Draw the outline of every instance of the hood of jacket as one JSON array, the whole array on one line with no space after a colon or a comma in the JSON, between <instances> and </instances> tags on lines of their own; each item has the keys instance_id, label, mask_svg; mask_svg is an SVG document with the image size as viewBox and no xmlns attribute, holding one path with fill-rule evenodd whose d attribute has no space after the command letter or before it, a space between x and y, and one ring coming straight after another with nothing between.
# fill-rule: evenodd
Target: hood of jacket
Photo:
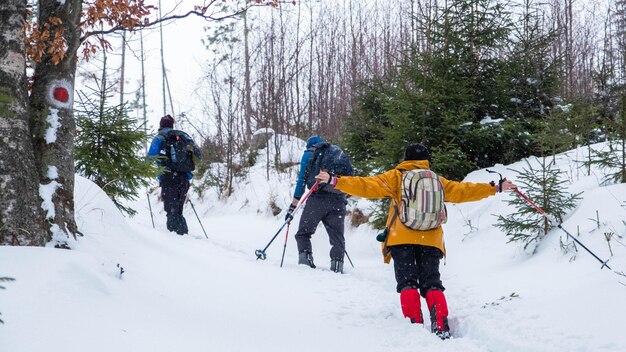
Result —
<instances>
[{"instance_id":1,"label":"hood of jacket","mask_svg":"<svg viewBox=\"0 0 626 352\"><path fill-rule=\"evenodd\" d=\"M395 167L395 169L401 171L405 171L417 169L429 169L429 164L428 160L408 160L402 162Z\"/></svg>"}]
</instances>

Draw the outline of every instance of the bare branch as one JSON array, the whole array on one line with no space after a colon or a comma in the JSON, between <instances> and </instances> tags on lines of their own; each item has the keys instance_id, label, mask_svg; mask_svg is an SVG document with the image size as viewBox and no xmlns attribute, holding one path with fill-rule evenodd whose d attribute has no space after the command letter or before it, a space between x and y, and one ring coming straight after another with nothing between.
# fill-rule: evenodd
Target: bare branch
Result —
<instances>
[{"instance_id":1,"label":"bare branch","mask_svg":"<svg viewBox=\"0 0 626 352\"><path fill-rule=\"evenodd\" d=\"M127 30L133 32L144 29L151 28L159 24L185 18L192 16L197 16L203 18L207 21L219 21L236 17L248 10L252 6L249 6L242 9L221 17L215 17L211 15L207 15L204 11L193 10L181 15L174 15L163 17L154 21L145 23L135 26L132 28L127 28L120 24L105 30L91 31L85 33L85 35L80 38L80 43L93 36L105 35L124 30Z\"/></svg>"}]
</instances>

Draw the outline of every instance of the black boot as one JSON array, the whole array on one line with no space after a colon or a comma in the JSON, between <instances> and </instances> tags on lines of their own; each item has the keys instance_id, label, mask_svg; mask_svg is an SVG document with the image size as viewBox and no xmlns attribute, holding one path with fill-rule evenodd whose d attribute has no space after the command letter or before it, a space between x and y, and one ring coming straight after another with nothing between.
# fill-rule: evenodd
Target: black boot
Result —
<instances>
[{"instance_id":1,"label":"black boot","mask_svg":"<svg viewBox=\"0 0 626 352\"><path fill-rule=\"evenodd\" d=\"M305 250L299 253L299 259L298 264L302 264L310 266L312 268L316 268L316 267L313 261L313 257L311 251L307 250Z\"/></svg>"},{"instance_id":2,"label":"black boot","mask_svg":"<svg viewBox=\"0 0 626 352\"><path fill-rule=\"evenodd\" d=\"M336 273L343 273L343 261L339 260L331 260L331 263L330 270Z\"/></svg>"},{"instance_id":3,"label":"black boot","mask_svg":"<svg viewBox=\"0 0 626 352\"><path fill-rule=\"evenodd\" d=\"M431 323L431 331L436 335L443 340L449 339L451 336L449 329L448 321L447 317L443 317L443 327L439 327L437 323L437 315L435 305L430 309Z\"/></svg>"},{"instance_id":4,"label":"black boot","mask_svg":"<svg viewBox=\"0 0 626 352\"><path fill-rule=\"evenodd\" d=\"M428 291L425 296L431 319L431 331L443 340L450 338L449 326L447 317L448 315L448 309L445 297L442 291L437 289L433 289Z\"/></svg>"}]
</instances>

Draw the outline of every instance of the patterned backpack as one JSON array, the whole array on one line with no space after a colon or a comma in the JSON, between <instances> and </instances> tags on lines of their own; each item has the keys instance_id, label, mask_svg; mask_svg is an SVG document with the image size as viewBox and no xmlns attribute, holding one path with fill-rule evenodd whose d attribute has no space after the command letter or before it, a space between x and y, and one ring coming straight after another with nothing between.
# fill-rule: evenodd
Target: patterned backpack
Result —
<instances>
[{"instance_id":1,"label":"patterned backpack","mask_svg":"<svg viewBox=\"0 0 626 352\"><path fill-rule=\"evenodd\" d=\"M436 228L447 221L447 212L444 201L444 195L443 186L437 174L427 169L413 169L415 170L404 171L402 177L402 191L400 209L398 210L400 221L406 226L414 230L428 230Z\"/></svg>"}]
</instances>

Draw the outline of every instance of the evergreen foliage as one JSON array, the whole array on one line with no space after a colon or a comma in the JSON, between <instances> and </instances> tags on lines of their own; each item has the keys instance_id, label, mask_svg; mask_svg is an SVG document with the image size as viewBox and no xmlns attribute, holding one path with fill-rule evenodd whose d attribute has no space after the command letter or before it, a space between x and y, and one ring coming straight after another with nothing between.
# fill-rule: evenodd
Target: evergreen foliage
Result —
<instances>
[{"instance_id":1,"label":"evergreen foliage","mask_svg":"<svg viewBox=\"0 0 626 352\"><path fill-rule=\"evenodd\" d=\"M538 128L533 137L536 151L542 156L551 155L554 161L556 154L569 150L571 146L572 136L570 132L567 128L567 122L569 114L563 110L568 108L554 108L549 111L545 120L537 121Z\"/></svg>"},{"instance_id":2,"label":"evergreen foliage","mask_svg":"<svg viewBox=\"0 0 626 352\"><path fill-rule=\"evenodd\" d=\"M515 184L536 204L545 211L546 215L560 224L569 210L575 207L580 194L571 195L566 190L565 183L568 182L560 177L561 173L559 169L554 168L554 163L546 158L536 158L537 165L532 165L529 159L525 159L527 166L522 171L512 170L518 173ZM507 202L518 211L508 216L499 215L496 226L505 232L510 242L521 242L527 250L534 252L541 241L545 237L552 227L550 222L527 202L520 197L516 197Z\"/></svg>"},{"instance_id":3,"label":"evergreen foliage","mask_svg":"<svg viewBox=\"0 0 626 352\"><path fill-rule=\"evenodd\" d=\"M618 141L610 141L608 145L608 150L592 149L590 159L584 163L587 166L596 166L605 172L604 176L602 180L602 184L626 183L626 153L624 152L625 144L624 140Z\"/></svg>"},{"instance_id":4,"label":"evergreen foliage","mask_svg":"<svg viewBox=\"0 0 626 352\"><path fill-rule=\"evenodd\" d=\"M411 143L421 142L431 149L432 170L449 179L459 180L474 169L500 163L510 163L532 154L533 140L527 129L535 123L526 119L526 111L544 111L541 105L548 95L548 87L535 85L536 79L526 79L531 64L524 65L520 51L518 56L508 53L515 44L511 42L515 24L505 5L488 0L451 0L446 7L434 8L431 22L416 28L418 38L427 38L428 48L413 48L396 72L383 79L362 83L356 91L352 113L346 118L344 146L353 158L358 172L369 173L391 169L402 159L404 148ZM537 64L539 73L550 70L542 64ZM519 98L517 94L523 85L527 88ZM546 44L537 49L538 58L545 48Z\"/></svg>"},{"instance_id":5,"label":"evergreen foliage","mask_svg":"<svg viewBox=\"0 0 626 352\"><path fill-rule=\"evenodd\" d=\"M603 184L614 183L626 183L626 93L623 94L617 105L600 111L600 120L603 114L610 114L607 118L602 119L603 123L601 125L606 133L606 137L609 141L608 146L608 150L592 150L589 159L584 164L589 167L594 165L605 171L605 175L602 181Z\"/></svg>"},{"instance_id":6,"label":"evergreen foliage","mask_svg":"<svg viewBox=\"0 0 626 352\"><path fill-rule=\"evenodd\" d=\"M391 168L400 160L405 146L418 141L430 147L433 160L433 169L446 178L461 179L470 171L498 163L510 163L530 155L535 148L532 136L540 127L537 121L546 120L546 113L552 103L550 99L556 90L555 60L551 61L548 52L552 37L539 31L539 13L529 13L525 21L526 29L518 29L505 5L488 0L454 0L449 2L449 6L437 8L431 24L417 29L417 37L430 38L431 46L426 50L415 48L395 74L381 80L362 83L357 90L353 112L346 120L345 129L345 147L355 159L357 170L366 172Z\"/></svg>"},{"instance_id":7,"label":"evergreen foliage","mask_svg":"<svg viewBox=\"0 0 626 352\"><path fill-rule=\"evenodd\" d=\"M397 161L402 157L403 146L394 146L396 150L391 150L392 158L387 157L388 151L384 153L385 145L382 131L389 129L390 122L386 114L387 105L391 94L390 89L385 82L378 80L362 82L355 90L355 95L353 105L354 110L352 114L347 116L344 122L344 132L341 144L351 157L356 173L364 175L370 174L375 170L380 171L394 166Z\"/></svg>"},{"instance_id":8,"label":"evergreen foliage","mask_svg":"<svg viewBox=\"0 0 626 352\"><path fill-rule=\"evenodd\" d=\"M78 130L75 143L76 168L79 173L99 185L113 201L120 210L130 215L134 215L136 211L122 204L122 200L136 199L139 189L150 184L149 178L155 178L158 170L154 163L139 155L144 152L147 136L136 120L128 115L128 110L125 105L108 105L108 101L112 98L113 88L106 83L106 63L101 80L96 80L96 88L90 88L90 93L79 92L76 111L76 118Z\"/></svg>"}]
</instances>

